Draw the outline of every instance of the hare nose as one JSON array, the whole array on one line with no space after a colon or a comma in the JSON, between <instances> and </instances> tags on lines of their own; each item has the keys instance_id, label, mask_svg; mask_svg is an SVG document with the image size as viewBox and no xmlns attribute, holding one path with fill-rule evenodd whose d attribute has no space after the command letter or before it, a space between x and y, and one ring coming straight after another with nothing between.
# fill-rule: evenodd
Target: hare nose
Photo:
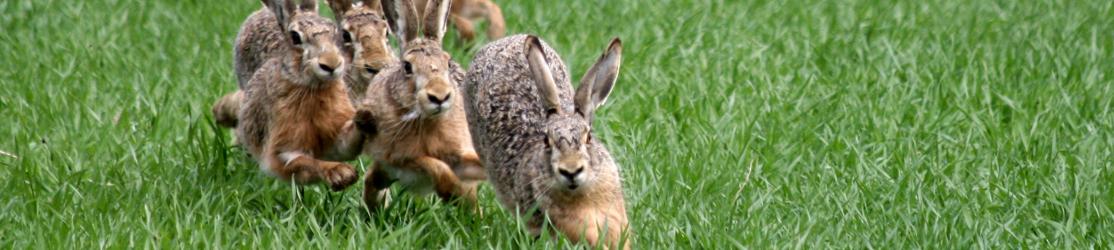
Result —
<instances>
[{"instance_id":1,"label":"hare nose","mask_svg":"<svg viewBox=\"0 0 1114 250\"><path fill-rule=\"evenodd\" d=\"M319 67L324 71L328 73L333 73L335 69L325 64L319 64Z\"/></svg>"},{"instance_id":2,"label":"hare nose","mask_svg":"<svg viewBox=\"0 0 1114 250\"><path fill-rule=\"evenodd\" d=\"M450 98L451 94L452 93L446 93L443 98L438 98L438 97L432 94L427 95L430 102L436 105L439 105L446 101Z\"/></svg>"},{"instance_id":3,"label":"hare nose","mask_svg":"<svg viewBox=\"0 0 1114 250\"><path fill-rule=\"evenodd\" d=\"M560 174L566 178L571 182L575 179L576 176L583 172L584 168L583 166L577 166L577 168L571 171L567 170L563 168L558 170L559 174Z\"/></svg>"}]
</instances>

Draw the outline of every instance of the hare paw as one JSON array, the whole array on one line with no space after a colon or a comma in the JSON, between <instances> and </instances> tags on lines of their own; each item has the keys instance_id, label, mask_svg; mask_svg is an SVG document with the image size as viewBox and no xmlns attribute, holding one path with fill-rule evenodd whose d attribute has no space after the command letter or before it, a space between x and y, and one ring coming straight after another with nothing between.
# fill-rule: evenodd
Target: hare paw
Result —
<instances>
[{"instance_id":1,"label":"hare paw","mask_svg":"<svg viewBox=\"0 0 1114 250\"><path fill-rule=\"evenodd\" d=\"M329 187L334 191L341 191L345 189L349 186L355 183L358 177L355 168L345 163L339 163L324 171L324 176Z\"/></svg>"},{"instance_id":2,"label":"hare paw","mask_svg":"<svg viewBox=\"0 0 1114 250\"><path fill-rule=\"evenodd\" d=\"M376 120L372 113L367 110L362 109L357 111L357 112L353 118L353 121L356 125L359 130L365 133L369 134L373 134L377 133Z\"/></svg>"}]
</instances>

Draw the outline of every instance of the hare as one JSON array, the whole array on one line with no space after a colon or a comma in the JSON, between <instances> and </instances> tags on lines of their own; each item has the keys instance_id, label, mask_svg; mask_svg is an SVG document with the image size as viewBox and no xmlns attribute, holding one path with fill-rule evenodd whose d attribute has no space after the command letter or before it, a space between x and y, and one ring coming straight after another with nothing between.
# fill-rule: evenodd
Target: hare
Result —
<instances>
[{"instance_id":1,"label":"hare","mask_svg":"<svg viewBox=\"0 0 1114 250\"><path fill-rule=\"evenodd\" d=\"M397 61L392 48L388 44L390 30L384 16L381 5L378 1L328 0L326 2L334 14L338 25L342 30L342 36L344 43L343 50L347 60L352 64L346 74L345 80L350 100L354 108L362 103L369 84L376 75L384 69Z\"/></svg>"},{"instance_id":2,"label":"hare","mask_svg":"<svg viewBox=\"0 0 1114 250\"><path fill-rule=\"evenodd\" d=\"M390 25L399 39L402 61L390 66L372 81L363 104L359 107L354 120L360 129L370 136L364 152L374 157L374 163L366 173L364 199L370 211L374 211L383 206L389 192L388 187L396 181L416 194L435 193L445 201L459 201L477 211L475 186L486 177L473 148L457 83L463 79L464 72L441 47L450 5L450 0L432 0L421 17L410 0L381 0Z\"/></svg>"},{"instance_id":3,"label":"hare","mask_svg":"<svg viewBox=\"0 0 1114 250\"><path fill-rule=\"evenodd\" d=\"M486 34L489 39L493 40L501 38L505 35L506 25L500 7L490 0L460 0L452 2L451 11L451 20L464 42L472 41L476 37L473 23L482 19L486 19L488 23ZM424 9L427 1L419 0L415 2L418 9Z\"/></svg>"},{"instance_id":4,"label":"hare","mask_svg":"<svg viewBox=\"0 0 1114 250\"><path fill-rule=\"evenodd\" d=\"M529 216L526 225L532 234L539 234L547 216L555 229L575 241L587 241L589 245L613 249L629 249L629 241L620 247L623 238L627 238L628 222L618 167L602 143L591 136L591 123L596 109L606 101L617 79L620 65L621 43L617 38L611 41L605 53L584 75L574 95L570 86L566 66L553 49L533 35L514 35L485 45L476 54L469 68L464 90L467 102L466 111L473 140L495 190L502 204L520 216ZM529 213L536 206L537 213Z\"/></svg>"},{"instance_id":5,"label":"hare","mask_svg":"<svg viewBox=\"0 0 1114 250\"><path fill-rule=\"evenodd\" d=\"M353 63L345 75L345 82L352 105L356 106L362 100L367 87L374 75L396 60L391 48L387 45L389 29L383 17L379 2L373 1L366 5L363 1L355 2L351 0L326 0L332 10L338 24L342 29L343 52L347 61ZM283 41L283 35L273 13L266 7L250 15L241 28L234 45L234 66L239 86L242 88L264 61L274 56ZM235 127L238 122L236 115L238 111L242 92L238 91L222 98L213 107L212 112L218 125L229 128Z\"/></svg>"},{"instance_id":6,"label":"hare","mask_svg":"<svg viewBox=\"0 0 1114 250\"><path fill-rule=\"evenodd\" d=\"M354 160L359 154L366 137L358 131L351 121L354 111L345 91L343 76L347 66L338 47L341 38L334 23L317 15L316 0L302 0L299 5L293 0L265 1L281 30L282 40L271 58L264 63L244 86L238 116L241 122L237 126L236 135L260 165L264 172L284 180L302 184L309 184L325 181L332 190L339 191L354 183L357 177L355 168L339 161Z\"/></svg>"}]
</instances>

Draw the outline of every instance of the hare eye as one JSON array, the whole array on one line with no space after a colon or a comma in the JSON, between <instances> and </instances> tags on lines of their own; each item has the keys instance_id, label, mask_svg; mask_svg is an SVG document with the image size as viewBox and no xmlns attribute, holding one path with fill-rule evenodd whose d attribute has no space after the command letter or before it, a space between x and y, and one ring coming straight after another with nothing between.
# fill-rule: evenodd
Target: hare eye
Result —
<instances>
[{"instance_id":1,"label":"hare eye","mask_svg":"<svg viewBox=\"0 0 1114 250\"><path fill-rule=\"evenodd\" d=\"M344 30L342 35L343 39L343 42L347 44L352 42L352 38L350 32L346 30Z\"/></svg>"},{"instance_id":2,"label":"hare eye","mask_svg":"<svg viewBox=\"0 0 1114 250\"><path fill-rule=\"evenodd\" d=\"M550 139L549 141L549 136L547 134L543 134L544 137L543 140L545 143L546 148L550 148L551 146Z\"/></svg>"},{"instance_id":3,"label":"hare eye","mask_svg":"<svg viewBox=\"0 0 1114 250\"><path fill-rule=\"evenodd\" d=\"M297 31L290 31L290 35L293 41L293 44L296 45L301 45L302 43L302 41L300 35Z\"/></svg>"},{"instance_id":4,"label":"hare eye","mask_svg":"<svg viewBox=\"0 0 1114 250\"><path fill-rule=\"evenodd\" d=\"M408 76L412 75L412 67L411 63L407 61L408 62L404 62L404 66L405 74Z\"/></svg>"}]
</instances>

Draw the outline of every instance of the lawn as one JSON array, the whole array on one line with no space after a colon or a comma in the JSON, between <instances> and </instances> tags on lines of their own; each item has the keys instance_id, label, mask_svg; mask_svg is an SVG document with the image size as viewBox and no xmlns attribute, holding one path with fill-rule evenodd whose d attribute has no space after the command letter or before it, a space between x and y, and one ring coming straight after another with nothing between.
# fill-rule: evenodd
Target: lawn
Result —
<instances>
[{"instance_id":1,"label":"lawn","mask_svg":"<svg viewBox=\"0 0 1114 250\"><path fill-rule=\"evenodd\" d=\"M510 34L532 32L548 42L566 59L575 80L596 60L612 36L624 40L623 67L613 96L596 116L595 131L620 163L636 249L821 249L957 249L1012 248L1061 249L1114 248L1114 26L1114 2L1106 0L1060 1L944 1L800 0L552 1L494 0L502 6ZM323 186L295 186L261 175L257 165L231 144L231 132L214 125L208 108L220 96L235 89L231 48L240 23L262 4L252 0L224 1L113 0L101 1L10 0L0 2L0 151L0 193L0 249L188 248L547 249L566 249L570 242L533 239L496 199L488 184L481 191L482 219L431 198L397 194L391 209L370 216L360 202L362 183L335 194ZM467 66L474 51L448 43L455 60ZM363 172L370 160L352 162Z\"/></svg>"}]
</instances>

